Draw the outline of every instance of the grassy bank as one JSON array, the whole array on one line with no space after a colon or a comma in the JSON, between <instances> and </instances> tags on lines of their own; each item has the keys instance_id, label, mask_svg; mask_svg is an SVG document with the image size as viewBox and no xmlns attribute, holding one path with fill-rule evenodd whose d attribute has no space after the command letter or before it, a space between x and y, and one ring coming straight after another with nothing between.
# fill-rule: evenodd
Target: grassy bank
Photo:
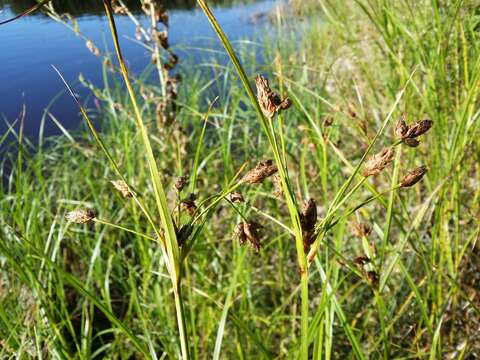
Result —
<instances>
[{"instance_id":1,"label":"grassy bank","mask_svg":"<svg viewBox=\"0 0 480 360\"><path fill-rule=\"evenodd\" d=\"M105 88L95 90L102 107L86 111L102 129L100 136L105 148L130 186L125 197L110 184L120 178L88 129L32 145L18 133L19 152L6 155L4 162L13 163L13 170L3 172L0 208L0 354L7 358L185 358L178 331L177 292L181 291L190 358L238 359L289 358L336 359L477 358L480 354L480 300L478 239L480 213L478 95L480 80L479 38L480 10L473 0L453 2L361 1L297 1L271 14L274 31L261 39L265 65L254 62L259 44L234 44L243 68L211 60L200 66L181 66L177 103L181 108L174 123L168 126L156 114L163 90L133 77L133 86L139 106L141 122L125 90L119 70L112 74L105 65ZM290 98L293 106L268 120L237 78L243 71L252 85L258 72L267 76L273 89ZM412 148L399 138L397 120L404 116L408 124L428 118L434 123ZM278 170L280 190L269 177L254 185L243 177L261 160L274 159ZM232 235L238 223L259 224L260 251L243 245ZM364 176L369 157L387 147L394 152L386 167L373 176ZM428 172L415 186L398 188L408 170L427 165ZM67 220L64 215L78 209L92 209L96 217L84 225ZM157 213L158 182L164 188L170 214ZM308 199L316 200L315 228L307 228ZM148 161L147 142L151 147L160 174L157 184ZM179 176L186 176L187 184L181 192L174 186ZM171 235L161 216L170 217L176 229ZM246 201L236 202L228 194L234 187ZM181 281L173 282L174 264L178 264ZM141 120L149 136L142 138Z\"/></svg>"}]
</instances>

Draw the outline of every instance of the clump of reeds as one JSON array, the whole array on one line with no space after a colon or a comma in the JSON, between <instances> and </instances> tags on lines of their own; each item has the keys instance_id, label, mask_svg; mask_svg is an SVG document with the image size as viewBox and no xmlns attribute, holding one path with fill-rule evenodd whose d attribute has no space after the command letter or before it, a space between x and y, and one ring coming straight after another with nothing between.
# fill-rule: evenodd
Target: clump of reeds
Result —
<instances>
[{"instance_id":1,"label":"clump of reeds","mask_svg":"<svg viewBox=\"0 0 480 360\"><path fill-rule=\"evenodd\" d=\"M269 83L263 76L256 76L255 83L257 92L255 94L247 76L228 39L204 0L198 0L199 4L211 23L235 67L249 97L256 110L261 124L275 158L275 164L271 163L268 168L261 164L251 171L242 179L241 183L257 183L272 175L278 171L274 178L275 182L281 184L281 191L276 190L277 195L283 194L287 204L292 221L291 230L295 238L299 268L301 277L301 336L300 359L308 359L309 355L308 346L308 268L315 258L321 241L330 230L341 220L377 198L378 196L368 200L350 209L342 217L337 215L342 206L346 204L369 177L379 175L394 159L394 146L385 149L370 158L364 165L363 178L347 194L348 190L364 161L392 114L390 113L351 176L347 180L337 193L324 218L317 222L317 216L315 202L311 200L307 202L300 212L298 202L290 186L291 182L286 169L284 149L280 149L278 144L284 142L282 129L278 135L275 130L274 120L276 116L280 117L280 110L289 108L293 103L287 98L283 98L277 93L271 90ZM401 141L410 146L414 145L414 139L423 134L431 127L432 122L424 121L398 130L401 135ZM399 185L387 191L392 191L404 186L412 185L424 175L419 171L404 181ZM377 272L373 269L368 269L365 274L371 284L377 287L379 280ZM235 233L244 243L247 239L244 230L245 224L238 224ZM355 343L356 354L360 356L359 345Z\"/></svg>"}]
</instances>

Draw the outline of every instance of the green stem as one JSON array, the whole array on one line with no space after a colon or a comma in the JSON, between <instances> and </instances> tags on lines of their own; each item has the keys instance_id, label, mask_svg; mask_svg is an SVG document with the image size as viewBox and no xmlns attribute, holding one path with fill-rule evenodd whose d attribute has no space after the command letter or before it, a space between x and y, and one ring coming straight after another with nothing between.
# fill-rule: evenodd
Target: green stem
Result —
<instances>
[{"instance_id":1,"label":"green stem","mask_svg":"<svg viewBox=\"0 0 480 360\"><path fill-rule=\"evenodd\" d=\"M396 186L376 195L366 200L353 208L332 223L326 226L326 231L330 230L332 228L336 225L342 220L346 218L362 207L366 205L380 197L387 194L400 188L400 186L398 185Z\"/></svg>"},{"instance_id":2,"label":"green stem","mask_svg":"<svg viewBox=\"0 0 480 360\"><path fill-rule=\"evenodd\" d=\"M95 217L94 222L104 225L119 229L125 231L139 236L145 238L149 240L155 241L156 239L153 237L147 235L128 228L102 220Z\"/></svg>"},{"instance_id":3,"label":"green stem","mask_svg":"<svg viewBox=\"0 0 480 360\"><path fill-rule=\"evenodd\" d=\"M176 307L177 321L179 330L181 350L182 354L182 360L186 360L190 359L190 356L188 342L188 338L186 330L187 329L186 324L184 312L183 302L181 294L181 288L180 284L173 284L176 289L174 289L175 307Z\"/></svg>"},{"instance_id":4,"label":"green stem","mask_svg":"<svg viewBox=\"0 0 480 360\"><path fill-rule=\"evenodd\" d=\"M340 200L338 204L331 210L327 216L334 214L341 206L342 205L355 193L366 180L368 178L364 177L363 177L352 189L342 200Z\"/></svg>"},{"instance_id":5,"label":"green stem","mask_svg":"<svg viewBox=\"0 0 480 360\"><path fill-rule=\"evenodd\" d=\"M382 268L385 260L385 253L389 240L391 227L393 216L393 209L394 205L395 193L391 191L388 203L387 210L386 220L384 230L384 236L383 236L379 254L380 260L380 268ZM393 174L392 179L392 186L398 182L401 155L401 151L398 151L396 155Z\"/></svg>"},{"instance_id":6,"label":"green stem","mask_svg":"<svg viewBox=\"0 0 480 360\"><path fill-rule=\"evenodd\" d=\"M308 267L307 265L301 273L301 354L300 358L306 360L309 358L308 351L308 321L309 303L308 282L309 278L308 273Z\"/></svg>"},{"instance_id":7,"label":"green stem","mask_svg":"<svg viewBox=\"0 0 480 360\"><path fill-rule=\"evenodd\" d=\"M148 132L143 120L141 113L129 75L127 68L124 61L119 42L112 6L110 0L103 0L105 11L107 16L116 53L121 68L121 72L134 110L136 124L141 136L145 150L150 176L152 182L154 196L163 230L164 245L162 249L173 286L179 333L182 350L182 355L184 360L189 360L189 355L186 334L186 327L180 290L182 261L177 239L174 225L167 200L164 188L161 181L159 171L153 151Z\"/></svg>"}]
</instances>

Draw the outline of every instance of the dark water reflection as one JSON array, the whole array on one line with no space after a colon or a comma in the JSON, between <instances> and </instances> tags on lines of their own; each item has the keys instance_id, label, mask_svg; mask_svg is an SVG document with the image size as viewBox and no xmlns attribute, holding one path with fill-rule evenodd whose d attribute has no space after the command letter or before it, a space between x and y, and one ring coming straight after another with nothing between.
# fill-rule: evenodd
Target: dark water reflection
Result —
<instances>
[{"instance_id":1,"label":"dark water reflection","mask_svg":"<svg viewBox=\"0 0 480 360\"><path fill-rule=\"evenodd\" d=\"M25 126L25 134L33 139L37 138L41 118L45 109L56 96L56 100L49 110L67 130L77 127L80 121L78 110L72 100L65 94L58 96L65 89L51 67L51 63L59 68L69 82L75 83L80 73L87 79L100 86L102 85L101 62L98 58L90 54L85 46L85 42L64 26L43 15L28 16L0 27L0 137L7 129L6 121L12 122L18 115L25 103L27 111ZM187 0L163 2L169 7L170 23L170 44L180 54L184 66L191 62L186 57L197 57L201 51L191 49L205 47L220 47L211 28L202 12L194 6L195 1ZM266 24L250 22L252 14L268 11L274 4L275 0L261 1L232 1L208 1L216 4L214 10L225 31L232 39L251 38L257 29ZM56 1L58 11L66 11L76 14L80 30L102 50L113 49L107 24L101 12L101 1L95 0L72 1ZM151 58L140 45L128 39L134 37L135 27L128 18L123 16L116 19L125 56L133 71L142 71L148 64ZM0 0L0 19L6 19L34 4L34 0ZM50 120L45 123L44 135L60 134L58 127ZM77 83L74 88L85 98L89 93ZM132 0L131 4L140 2Z\"/></svg>"},{"instance_id":2,"label":"dark water reflection","mask_svg":"<svg viewBox=\"0 0 480 360\"><path fill-rule=\"evenodd\" d=\"M52 2L56 10L60 13L68 13L75 16L92 15L103 15L103 6L102 1L96 0L83 0L79 1L71 0L53 0ZM0 0L0 8L8 6L13 13L18 14L38 3L34 0ZM188 10L193 9L196 5L196 0L160 0L160 1L164 7L171 10L178 9ZM254 0L209 0L209 4L213 6L231 6L255 2ZM141 6L140 0L124 0L124 2L132 12L139 11ZM34 14L37 15L41 15L41 12Z\"/></svg>"}]
</instances>

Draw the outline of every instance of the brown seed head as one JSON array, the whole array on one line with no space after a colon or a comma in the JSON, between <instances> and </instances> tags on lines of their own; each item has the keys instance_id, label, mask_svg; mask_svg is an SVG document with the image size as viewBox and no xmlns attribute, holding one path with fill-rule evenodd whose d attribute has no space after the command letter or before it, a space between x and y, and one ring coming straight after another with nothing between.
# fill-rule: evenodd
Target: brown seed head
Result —
<instances>
[{"instance_id":1,"label":"brown seed head","mask_svg":"<svg viewBox=\"0 0 480 360\"><path fill-rule=\"evenodd\" d=\"M403 137L404 138L414 138L424 134L425 133L431 128L433 124L433 120L425 119L427 120L422 120L414 123L410 125L407 131Z\"/></svg>"},{"instance_id":2,"label":"brown seed head","mask_svg":"<svg viewBox=\"0 0 480 360\"><path fill-rule=\"evenodd\" d=\"M353 223L352 233L354 236L359 237L365 237L369 236L372 230L373 229L369 226L363 223L355 223L354 225Z\"/></svg>"},{"instance_id":3,"label":"brown seed head","mask_svg":"<svg viewBox=\"0 0 480 360\"><path fill-rule=\"evenodd\" d=\"M257 75L255 82L257 91L257 99L264 115L269 119L273 118L276 108L275 104L273 104L272 99L272 92L269 86L268 80L261 75Z\"/></svg>"},{"instance_id":4,"label":"brown seed head","mask_svg":"<svg viewBox=\"0 0 480 360\"><path fill-rule=\"evenodd\" d=\"M240 180L240 183L253 184L262 182L266 178L272 175L278 171L277 167L272 160L263 160L258 163L255 168L248 171L246 175Z\"/></svg>"},{"instance_id":5,"label":"brown seed head","mask_svg":"<svg viewBox=\"0 0 480 360\"><path fill-rule=\"evenodd\" d=\"M116 181L111 181L111 182L115 189L119 191L124 198L131 197L134 195L126 183L122 180L114 180Z\"/></svg>"},{"instance_id":6,"label":"brown seed head","mask_svg":"<svg viewBox=\"0 0 480 360\"><path fill-rule=\"evenodd\" d=\"M289 109L292 105L292 101L288 97L284 99L283 99L279 106L279 107L281 110L285 110Z\"/></svg>"},{"instance_id":7,"label":"brown seed head","mask_svg":"<svg viewBox=\"0 0 480 360\"><path fill-rule=\"evenodd\" d=\"M259 252L261 248L260 237L258 231L261 227L259 223L253 222L244 222L244 232L251 247L257 252Z\"/></svg>"},{"instance_id":8,"label":"brown seed head","mask_svg":"<svg viewBox=\"0 0 480 360\"><path fill-rule=\"evenodd\" d=\"M292 106L292 101L288 98L282 99L279 94L272 91L269 86L268 80L261 75L257 75L255 81L257 92L257 99L259 103L261 109L263 113L268 119L272 119L276 111L281 110L285 110Z\"/></svg>"},{"instance_id":9,"label":"brown seed head","mask_svg":"<svg viewBox=\"0 0 480 360\"><path fill-rule=\"evenodd\" d=\"M182 202L181 200L180 207L181 211L187 212L190 216L194 215L197 210L197 207L194 201L192 200L183 200Z\"/></svg>"},{"instance_id":10,"label":"brown seed head","mask_svg":"<svg viewBox=\"0 0 480 360\"><path fill-rule=\"evenodd\" d=\"M187 183L187 177L185 176L181 176L176 179L174 186L175 187L178 192L179 190L179 192L183 190Z\"/></svg>"},{"instance_id":11,"label":"brown seed head","mask_svg":"<svg viewBox=\"0 0 480 360\"><path fill-rule=\"evenodd\" d=\"M95 214L93 211L85 209L78 209L80 210L76 210L69 212L66 213L65 218L68 221L74 222L75 223L82 224L90 222L94 220L95 218Z\"/></svg>"},{"instance_id":12,"label":"brown seed head","mask_svg":"<svg viewBox=\"0 0 480 360\"><path fill-rule=\"evenodd\" d=\"M258 233L259 228L262 227L258 223L254 222L248 222L244 221L236 225L234 229L234 238L238 238L240 245L244 245L248 242L251 247L257 252L261 249L260 237Z\"/></svg>"},{"instance_id":13,"label":"brown seed head","mask_svg":"<svg viewBox=\"0 0 480 360\"><path fill-rule=\"evenodd\" d=\"M302 212L300 217L301 221L302 230L306 231L310 231L314 229L317 219L317 209L315 200L311 197L304 205L302 209Z\"/></svg>"},{"instance_id":14,"label":"brown seed head","mask_svg":"<svg viewBox=\"0 0 480 360\"><path fill-rule=\"evenodd\" d=\"M417 147L420 143L417 139L413 138L405 138L401 141L405 144L410 147Z\"/></svg>"},{"instance_id":15,"label":"brown seed head","mask_svg":"<svg viewBox=\"0 0 480 360\"><path fill-rule=\"evenodd\" d=\"M126 14L127 10L127 9L119 4L117 0L113 0L111 3L112 8L114 13L117 14L122 15Z\"/></svg>"},{"instance_id":16,"label":"brown seed head","mask_svg":"<svg viewBox=\"0 0 480 360\"><path fill-rule=\"evenodd\" d=\"M187 241L191 234L193 230L193 226L191 224L187 224L182 226L178 230L177 228L176 233L178 244L180 246L182 246Z\"/></svg>"},{"instance_id":17,"label":"brown seed head","mask_svg":"<svg viewBox=\"0 0 480 360\"><path fill-rule=\"evenodd\" d=\"M168 26L168 22L169 18L167 11L160 5L156 8L155 14L155 18L157 21L158 22L162 23L166 26Z\"/></svg>"},{"instance_id":18,"label":"brown seed head","mask_svg":"<svg viewBox=\"0 0 480 360\"><path fill-rule=\"evenodd\" d=\"M365 256L359 256L354 259L353 262L355 265L362 266L367 264L371 262L370 258L369 257L364 255Z\"/></svg>"},{"instance_id":19,"label":"brown seed head","mask_svg":"<svg viewBox=\"0 0 480 360\"><path fill-rule=\"evenodd\" d=\"M404 176L400 183L400 187L409 187L414 185L421 180L427 171L427 167L423 165L419 167L414 169L408 173Z\"/></svg>"},{"instance_id":20,"label":"brown seed head","mask_svg":"<svg viewBox=\"0 0 480 360\"><path fill-rule=\"evenodd\" d=\"M233 236L234 238L238 238L239 240L240 245L244 245L246 243L247 239L247 237L244 230L244 222L241 222L236 225L233 232Z\"/></svg>"},{"instance_id":21,"label":"brown seed head","mask_svg":"<svg viewBox=\"0 0 480 360\"><path fill-rule=\"evenodd\" d=\"M241 203L245 202L244 198L242 194L238 192L232 192L229 196L231 202L235 203L236 202L241 202Z\"/></svg>"},{"instance_id":22,"label":"brown seed head","mask_svg":"<svg viewBox=\"0 0 480 360\"><path fill-rule=\"evenodd\" d=\"M395 127L395 134L398 138L402 138L403 139L408 130L408 127L405 120L404 116L402 116L398 121Z\"/></svg>"},{"instance_id":23,"label":"brown seed head","mask_svg":"<svg viewBox=\"0 0 480 360\"><path fill-rule=\"evenodd\" d=\"M160 31L153 29L151 33L153 39L158 45L164 49L168 49L169 47L168 37L168 33L166 30Z\"/></svg>"},{"instance_id":24,"label":"brown seed head","mask_svg":"<svg viewBox=\"0 0 480 360\"><path fill-rule=\"evenodd\" d=\"M367 273L367 277L368 281L372 284L372 286L376 287L378 285L379 279L378 274L374 271L368 271Z\"/></svg>"},{"instance_id":25,"label":"brown seed head","mask_svg":"<svg viewBox=\"0 0 480 360\"><path fill-rule=\"evenodd\" d=\"M390 148L388 148L383 150L379 153L371 157L366 163L364 168L363 175L366 177L373 175L377 175L378 174L389 165L392 160L393 160L394 154L393 150Z\"/></svg>"},{"instance_id":26,"label":"brown seed head","mask_svg":"<svg viewBox=\"0 0 480 360\"><path fill-rule=\"evenodd\" d=\"M333 122L334 122L334 118L331 116L327 116L323 121L323 127L328 127L332 126Z\"/></svg>"},{"instance_id":27,"label":"brown seed head","mask_svg":"<svg viewBox=\"0 0 480 360\"><path fill-rule=\"evenodd\" d=\"M300 216L301 225L302 231L302 235L304 247L304 251L307 252L310 248L311 244L315 241L316 235L315 231L315 227L317 219L317 211L316 204L314 200L315 199L311 199L305 203L302 209Z\"/></svg>"}]
</instances>

